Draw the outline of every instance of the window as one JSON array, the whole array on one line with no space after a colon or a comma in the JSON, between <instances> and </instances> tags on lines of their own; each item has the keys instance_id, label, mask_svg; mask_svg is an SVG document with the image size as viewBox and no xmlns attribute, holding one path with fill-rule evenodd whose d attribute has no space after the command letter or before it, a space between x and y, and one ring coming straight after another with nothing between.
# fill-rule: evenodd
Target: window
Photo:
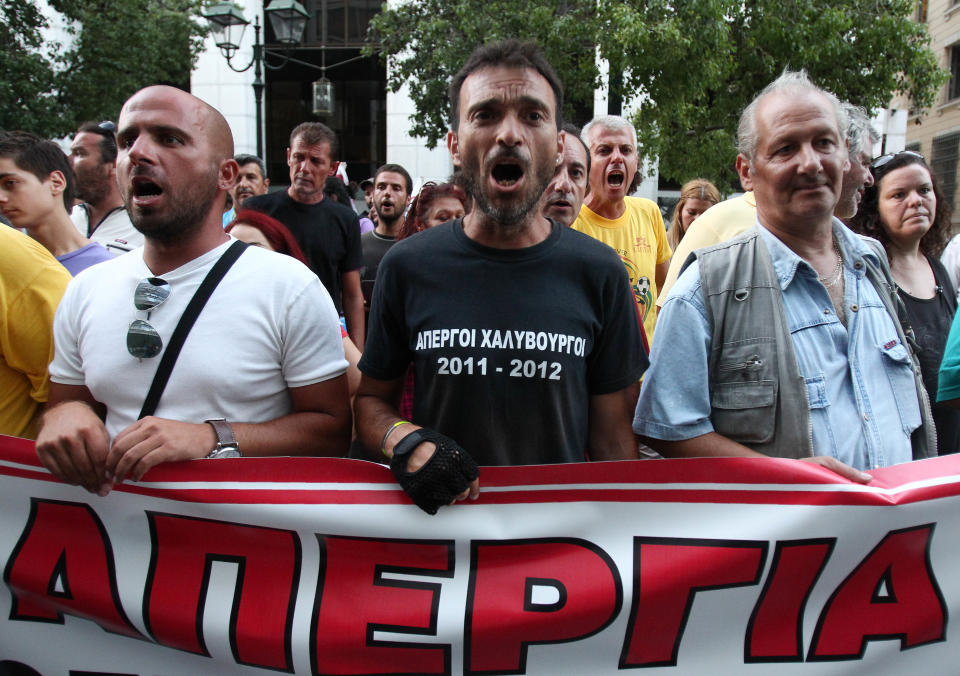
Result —
<instances>
[{"instance_id":1,"label":"window","mask_svg":"<svg viewBox=\"0 0 960 676\"><path fill-rule=\"evenodd\" d=\"M359 47L365 44L368 24L371 18L381 10L380 0L317 0L315 13L316 41L327 46Z\"/></svg>"},{"instance_id":2,"label":"window","mask_svg":"<svg viewBox=\"0 0 960 676\"><path fill-rule=\"evenodd\" d=\"M948 92L947 101L960 97L960 44L949 47L949 54L950 70L951 76L948 85Z\"/></svg>"},{"instance_id":3,"label":"window","mask_svg":"<svg viewBox=\"0 0 960 676\"><path fill-rule=\"evenodd\" d=\"M957 181L957 175L958 159L960 159L960 133L952 133L933 140L932 156L930 165L933 172L939 180L948 204L953 208Z\"/></svg>"}]
</instances>

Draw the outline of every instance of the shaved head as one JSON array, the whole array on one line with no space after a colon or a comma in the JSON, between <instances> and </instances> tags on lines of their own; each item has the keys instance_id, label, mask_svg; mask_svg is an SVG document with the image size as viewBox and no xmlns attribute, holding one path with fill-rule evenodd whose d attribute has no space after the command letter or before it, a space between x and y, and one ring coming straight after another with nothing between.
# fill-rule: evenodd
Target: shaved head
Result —
<instances>
[{"instance_id":1,"label":"shaved head","mask_svg":"<svg viewBox=\"0 0 960 676\"><path fill-rule=\"evenodd\" d=\"M158 98L178 103L187 111L192 111L194 124L203 129L211 150L217 160L233 158L234 152L234 141L229 125L223 115L214 107L193 95L177 88L165 85L157 85L144 88L128 99L121 110L121 118L125 111L138 109L144 106L153 107Z\"/></svg>"},{"instance_id":2,"label":"shaved head","mask_svg":"<svg viewBox=\"0 0 960 676\"><path fill-rule=\"evenodd\" d=\"M123 105L118 120L117 140L118 148L117 178L120 190L134 225L150 239L162 242L178 242L193 232L208 228L212 232L222 231L220 218L227 192L236 183L238 168L235 160L232 133L223 115L207 103L184 91L168 86L151 86L137 92Z\"/></svg>"}]
</instances>

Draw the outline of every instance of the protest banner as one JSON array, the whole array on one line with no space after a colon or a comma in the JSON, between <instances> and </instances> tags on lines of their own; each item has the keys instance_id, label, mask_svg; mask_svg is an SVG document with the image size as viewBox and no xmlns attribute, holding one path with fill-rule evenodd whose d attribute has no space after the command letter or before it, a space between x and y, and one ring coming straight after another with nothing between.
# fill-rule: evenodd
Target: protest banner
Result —
<instances>
[{"instance_id":1,"label":"protest banner","mask_svg":"<svg viewBox=\"0 0 960 676\"><path fill-rule=\"evenodd\" d=\"M482 469L480 500L426 515L409 502L385 467L360 461L309 458L213 460L163 465L101 497L56 481L36 461L31 442L0 436L0 558L4 583L0 597L0 673L7 674L598 674L850 674L955 673L959 639L948 628L960 602L960 458L945 457L877 470L870 485L856 485L810 463L772 459L666 460Z\"/></svg>"}]
</instances>

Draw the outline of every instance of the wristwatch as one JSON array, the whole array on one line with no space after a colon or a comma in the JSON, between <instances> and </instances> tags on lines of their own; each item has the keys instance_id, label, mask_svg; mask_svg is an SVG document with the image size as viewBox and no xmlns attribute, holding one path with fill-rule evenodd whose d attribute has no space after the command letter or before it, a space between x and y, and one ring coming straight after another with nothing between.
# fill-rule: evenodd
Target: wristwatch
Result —
<instances>
[{"instance_id":1,"label":"wristwatch","mask_svg":"<svg viewBox=\"0 0 960 676\"><path fill-rule=\"evenodd\" d=\"M223 418L205 420L205 423L209 424L213 427L217 441L215 448L205 457L209 459L226 458L233 458L242 457L237 440L229 423Z\"/></svg>"}]
</instances>

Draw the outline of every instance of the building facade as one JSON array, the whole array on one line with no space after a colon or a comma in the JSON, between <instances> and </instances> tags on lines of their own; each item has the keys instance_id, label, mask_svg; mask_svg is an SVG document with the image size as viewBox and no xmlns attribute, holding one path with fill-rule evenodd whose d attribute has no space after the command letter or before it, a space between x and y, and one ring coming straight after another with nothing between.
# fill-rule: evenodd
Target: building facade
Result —
<instances>
[{"instance_id":1,"label":"building facade","mask_svg":"<svg viewBox=\"0 0 960 676\"><path fill-rule=\"evenodd\" d=\"M410 137L411 119L416 110L405 86L395 93L387 92L385 68L378 58L360 56L369 21L381 8L380 0L299 0L310 15L301 44L286 52L275 45L272 29L265 25L261 34L270 52L264 72L263 118L264 156L273 184L282 186L287 176L285 157L289 131L302 121L315 120L327 124L337 133L341 143L340 159L347 163L348 178L359 181L372 175L378 165L388 162L400 164L410 172L417 188L426 180L443 180L454 171L444 142L429 150L424 139ZM220 110L230 123L238 153L256 153L256 114L253 89L254 68L238 73L230 68L210 36L191 76L191 92ZM312 109L312 83L324 74L334 85L334 109L331 114L315 115ZM620 109L620 102L609 102L604 89L597 90L593 101L584 101L580 107L581 125L594 115ZM245 30L239 51L230 59L233 68L242 68L252 60L253 30L251 25ZM658 192L655 166L635 194L656 200ZM263 7L270 2L249 2L244 15L252 23L256 15L263 24ZM624 115L629 114L629 102L622 106ZM284 62L285 55L296 59ZM605 63L599 64L605 74Z\"/></svg>"},{"instance_id":2,"label":"building facade","mask_svg":"<svg viewBox=\"0 0 960 676\"><path fill-rule=\"evenodd\" d=\"M924 155L940 182L954 212L953 220L954 228L960 223L960 215L957 208L957 174L960 161L960 0L919 0L916 20L926 23L931 36L931 49L939 57L941 66L950 71L951 76L933 107L922 111L913 110L909 102L903 96L895 100L894 105L905 111L907 119L905 145L899 148L887 146L886 153L904 148L917 151Z\"/></svg>"}]
</instances>

